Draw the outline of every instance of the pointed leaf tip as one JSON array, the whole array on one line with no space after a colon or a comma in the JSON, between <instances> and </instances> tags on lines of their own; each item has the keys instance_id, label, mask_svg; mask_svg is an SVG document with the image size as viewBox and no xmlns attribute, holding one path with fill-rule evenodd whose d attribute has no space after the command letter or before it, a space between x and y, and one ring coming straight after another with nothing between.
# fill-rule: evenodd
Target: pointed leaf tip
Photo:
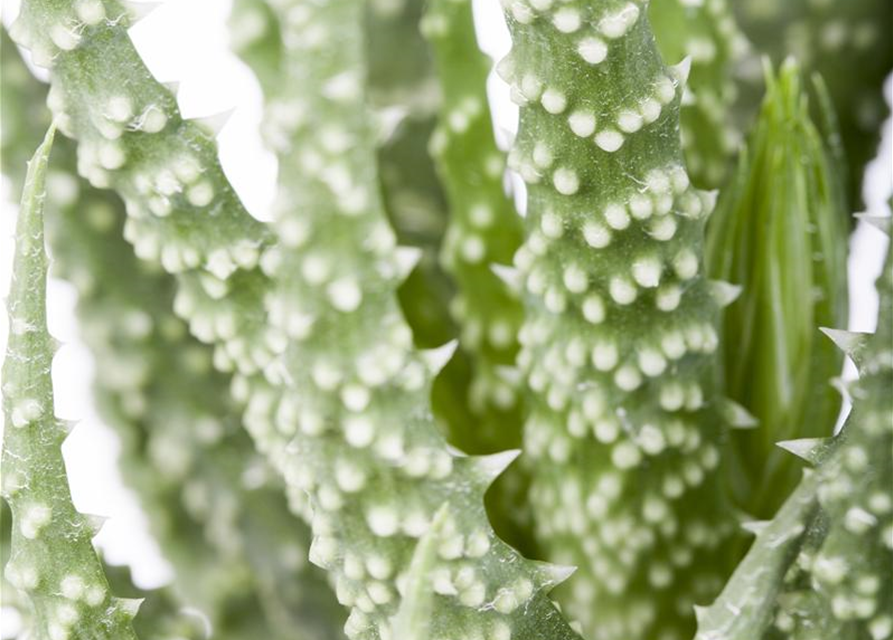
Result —
<instances>
[{"instance_id":1,"label":"pointed leaf tip","mask_svg":"<svg viewBox=\"0 0 893 640\"><path fill-rule=\"evenodd\" d=\"M563 565L548 563L544 563L543 569L547 577L547 584L552 587L558 586L564 582L577 571L578 567L571 565Z\"/></svg>"},{"instance_id":2,"label":"pointed leaf tip","mask_svg":"<svg viewBox=\"0 0 893 640\"><path fill-rule=\"evenodd\" d=\"M145 599L146 598L114 598L113 600L116 608L124 614L127 618L133 619L137 614Z\"/></svg>"},{"instance_id":3,"label":"pointed leaf tip","mask_svg":"<svg viewBox=\"0 0 893 640\"><path fill-rule=\"evenodd\" d=\"M767 520L754 520L741 523L741 528L745 531L757 536L771 524L771 521Z\"/></svg>"},{"instance_id":4,"label":"pointed leaf tip","mask_svg":"<svg viewBox=\"0 0 893 640\"><path fill-rule=\"evenodd\" d=\"M725 308L738 299L742 291L742 287L722 280L712 280L709 282L711 294L721 308Z\"/></svg>"},{"instance_id":5,"label":"pointed leaf tip","mask_svg":"<svg viewBox=\"0 0 893 640\"><path fill-rule=\"evenodd\" d=\"M438 542L449 519L450 503L446 502L437 511L427 530L418 543L413 553L401 592L403 600L391 623L391 637L396 638L423 638L429 635L434 605L434 592L431 586L433 565L437 558Z\"/></svg>"},{"instance_id":6,"label":"pointed leaf tip","mask_svg":"<svg viewBox=\"0 0 893 640\"><path fill-rule=\"evenodd\" d=\"M395 250L398 278L401 282L406 279L419 263L422 257L423 252L420 248L407 246L400 246Z\"/></svg>"},{"instance_id":7,"label":"pointed leaf tip","mask_svg":"<svg viewBox=\"0 0 893 640\"><path fill-rule=\"evenodd\" d=\"M759 426L759 420L755 417L743 406L731 400L727 399L721 403L720 408L721 414L730 428L738 429L753 429Z\"/></svg>"},{"instance_id":8,"label":"pointed leaf tip","mask_svg":"<svg viewBox=\"0 0 893 640\"><path fill-rule=\"evenodd\" d=\"M672 73L681 85L687 84L691 69L692 61L691 56L686 56L683 60L670 68L671 73Z\"/></svg>"},{"instance_id":9,"label":"pointed leaf tip","mask_svg":"<svg viewBox=\"0 0 893 640\"><path fill-rule=\"evenodd\" d=\"M697 605L693 605L695 616L699 626L705 624L709 611L709 607Z\"/></svg>"},{"instance_id":10,"label":"pointed leaf tip","mask_svg":"<svg viewBox=\"0 0 893 640\"><path fill-rule=\"evenodd\" d=\"M893 225L893 217L889 216L882 216L862 213L864 214L856 214L855 216L858 220L863 221L885 233L888 237L892 235L891 230L891 225Z\"/></svg>"},{"instance_id":11,"label":"pointed leaf tip","mask_svg":"<svg viewBox=\"0 0 893 640\"><path fill-rule=\"evenodd\" d=\"M109 519L107 516L95 515L97 514L81 513L87 524L90 528L92 532L91 538L95 538L101 531Z\"/></svg>"},{"instance_id":12,"label":"pointed leaf tip","mask_svg":"<svg viewBox=\"0 0 893 640\"><path fill-rule=\"evenodd\" d=\"M175 96L177 96L180 90L181 83L178 79L174 81L167 81L161 83L169 92Z\"/></svg>"}]
</instances>

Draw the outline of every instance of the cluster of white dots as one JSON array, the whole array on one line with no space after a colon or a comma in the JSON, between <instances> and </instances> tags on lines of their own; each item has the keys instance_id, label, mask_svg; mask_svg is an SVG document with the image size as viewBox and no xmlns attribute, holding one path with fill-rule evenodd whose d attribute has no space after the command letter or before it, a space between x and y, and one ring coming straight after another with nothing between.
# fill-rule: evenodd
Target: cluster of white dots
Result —
<instances>
[{"instance_id":1,"label":"cluster of white dots","mask_svg":"<svg viewBox=\"0 0 893 640\"><path fill-rule=\"evenodd\" d=\"M532 499L548 516L537 520L538 536L551 545L552 559L581 566L568 601L568 611L582 622L586 634L601 640L641 637L662 623L666 638L683 636L652 598L635 603L626 590L644 576L648 587L673 602L672 616L689 617L694 599L715 596L721 578L707 571L689 578L696 553L711 550L732 531L732 521L719 526L705 519L678 517L680 501L704 487L720 463L720 450L704 430L700 414L707 402L696 368L686 366L687 356L708 356L716 351L719 340L711 318L686 313L680 308L685 292L703 289L700 258L695 246L679 240L688 225L699 226L712 210L715 196L692 189L686 169L676 164L648 170L629 180L625 195L603 185L588 185L585 171L562 156L566 151L544 134L528 145L515 145L508 164L529 185L550 184L558 194L541 209L514 261L522 287L542 306L542 313L528 320L520 333L519 367L540 402L525 426L525 451L547 468L561 466L560 482L547 473L533 479ZM616 153L634 133L640 135L666 111L688 79L688 60L656 77L636 101L628 97L618 110L592 107L532 70L519 68L511 56L502 62L498 72L512 84L512 99L524 108L545 110L555 125L606 153ZM517 23L529 24L547 13L553 27L570 38L584 68L606 62L616 40L629 34L642 15L639 3L624 3L592 21L576 8L550 0L507 0L506 10ZM640 339L628 329L630 317L645 305L659 313ZM655 407L626 407L624 399L646 385L655 390ZM641 497L630 501L625 484L647 465L649 481ZM597 190L606 195L584 201L577 195ZM591 605L622 596L616 607Z\"/></svg>"},{"instance_id":2,"label":"cluster of white dots","mask_svg":"<svg viewBox=\"0 0 893 640\"><path fill-rule=\"evenodd\" d=\"M30 49L34 63L45 68L52 67L54 56L60 51L65 52L74 50L81 43L85 29L97 25L106 20L106 12L102 0L78 0L74 3L72 15L64 16L53 15L51 24L33 25L23 16L11 25L10 34L19 44Z\"/></svg>"},{"instance_id":3,"label":"cluster of white dots","mask_svg":"<svg viewBox=\"0 0 893 640\"><path fill-rule=\"evenodd\" d=\"M316 216L283 201L276 229L289 252L268 248L258 261L266 274L289 273L288 287L266 295L265 303L273 328L289 338L295 349L282 359L303 394L262 393L246 378L235 394L246 399L253 431L272 433L272 442L293 442L284 455L288 486L312 496L314 540L311 561L334 571L339 602L353 608L345 630L353 637L367 637L371 630L384 639L400 587L405 538L420 539L430 528L433 509L424 487L458 482L455 457L438 441L383 413L383 405L421 396L435 371L445 363L442 354L414 356L411 332L393 304L382 305L381 290L395 286L420 258L397 247L394 233L379 212L373 190L367 189L368 173L352 166L353 150L366 143L333 117L319 120L311 128L309 117L289 127L303 140L283 171L300 170L303 183L313 182L312 192L318 206L337 215L318 225ZM464 515L441 535L436 549L440 588L451 583L457 607L478 609L484 596L507 612L524 603L531 595L520 589L493 590L499 581L478 571L480 558L491 552L490 528L476 529ZM351 107L362 91L362 82L355 74L340 74L321 80L333 111ZM374 308L375 320L364 324L363 333L375 339L338 350L321 348L318 340L330 341L332 328L361 321ZM449 113L442 129L444 138L465 133L484 108L475 101L463 101ZM473 229L483 232L494 224L493 213L483 204L469 213ZM473 239L457 245L469 262L482 265L487 257ZM328 246L338 227L357 252L348 258ZM290 23L288 29L305 33L315 23L305 15L313 11L305 6ZM384 482L405 488L399 501L378 492L373 500L369 491ZM360 526L346 536L339 521L350 515L359 516ZM319 452L319 465L288 456ZM312 113L310 98L304 101L304 113ZM290 367L299 352L301 367ZM333 447L333 436L344 441Z\"/></svg>"},{"instance_id":4,"label":"cluster of white dots","mask_svg":"<svg viewBox=\"0 0 893 640\"><path fill-rule=\"evenodd\" d=\"M606 118L587 108L571 108L567 96L561 89L550 86L531 72L515 79L510 61L499 69L513 81L512 99L522 106L537 102L550 114L564 117L568 127L575 136L584 139L591 139L598 148L607 153L617 152L623 145L627 136L658 120L664 108L673 101L679 84L684 84L688 67L684 65L671 69L672 76L662 76L654 82L650 93L639 101L638 106L621 109L613 118ZM530 159L522 160L516 156L510 156L510 167L518 172L528 184L538 183L547 172L551 171L552 182L557 190L564 195L574 195L580 188L579 177L573 169L566 167L554 167L554 154L544 141L539 141Z\"/></svg>"}]
</instances>

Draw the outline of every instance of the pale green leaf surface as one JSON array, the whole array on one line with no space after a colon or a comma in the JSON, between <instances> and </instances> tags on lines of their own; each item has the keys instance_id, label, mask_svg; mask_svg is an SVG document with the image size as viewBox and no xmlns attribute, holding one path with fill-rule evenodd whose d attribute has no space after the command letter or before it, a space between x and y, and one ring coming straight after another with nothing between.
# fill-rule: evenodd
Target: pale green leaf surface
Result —
<instances>
[{"instance_id":1,"label":"pale green leaf surface","mask_svg":"<svg viewBox=\"0 0 893 640\"><path fill-rule=\"evenodd\" d=\"M5 577L13 586L27 594L32 608L32 631L40 640L70 638L122 640L136 637L131 622L136 612L135 602L112 597L101 564L91 543L95 530L91 519L75 510L70 494L61 447L69 427L54 416L51 368L55 345L46 328L46 282L48 262L44 244L43 219L48 158L55 130L52 126L29 164L16 231L16 250L8 306L10 333L3 369L3 400L5 419L2 458L2 495L11 507L13 524L10 557L5 568Z\"/></svg>"}]
</instances>

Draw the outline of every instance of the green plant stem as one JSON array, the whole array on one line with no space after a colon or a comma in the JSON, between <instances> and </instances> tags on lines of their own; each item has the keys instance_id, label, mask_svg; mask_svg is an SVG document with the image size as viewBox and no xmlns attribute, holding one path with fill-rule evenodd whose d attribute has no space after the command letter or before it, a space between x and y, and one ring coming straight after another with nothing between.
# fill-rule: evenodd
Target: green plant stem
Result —
<instances>
[{"instance_id":1,"label":"green plant stem","mask_svg":"<svg viewBox=\"0 0 893 640\"><path fill-rule=\"evenodd\" d=\"M74 176L76 161L72 143L57 139L54 166L49 175L52 212L47 225L58 274L70 280L79 291L78 314L84 339L98 364L94 390L99 413L122 439L121 470L128 485L136 491L164 554L174 567L176 592L181 604L202 610L219 638L259 635L272 638L338 638L339 610L319 571L306 563L310 532L302 522L288 515L280 484L253 449L250 439L238 425L239 408L228 397L229 376L213 371L211 349L190 337L184 323L172 314L175 281L153 265L141 264L121 236L124 219L124 204L112 194L98 190ZM3 95L15 97L15 104L4 101L4 123L24 139L48 116L42 107L46 91L27 72L3 33ZM21 142L11 137L3 140L4 159L20 155ZM16 185L22 177L8 164L4 170Z\"/></svg>"},{"instance_id":2,"label":"green plant stem","mask_svg":"<svg viewBox=\"0 0 893 640\"><path fill-rule=\"evenodd\" d=\"M850 389L854 406L840 435L826 443L795 441L783 445L815 466L754 545L718 600L700 614L698 640L804 640L817 637L850 640L888 640L893 637L893 584L890 579L893 562L893 500L890 493L893 477L893 351L893 259L889 251L878 285L880 306L877 332L872 336L836 331L827 332L855 362L859 370L859 379ZM806 495L817 510L812 507L796 514L790 510ZM760 579L759 572L771 569L771 579ZM791 552L790 544L800 546L799 552Z\"/></svg>"},{"instance_id":3,"label":"green plant stem","mask_svg":"<svg viewBox=\"0 0 893 640\"><path fill-rule=\"evenodd\" d=\"M449 198L450 214L441 255L441 262L457 283L457 294L451 305L451 313L461 331L458 351L434 382L433 399L434 414L444 416L450 426L451 441L468 453L485 454L521 446L522 400L514 363L518 347L517 338L523 311L518 295L493 272L494 265L508 265L522 238L522 223L504 189L505 156L495 143L485 86L491 62L477 47L471 2L435 1L429 5L422 27L434 52L442 102L430 148ZM520 464L501 476L488 496L488 510L499 534L519 549L532 552L530 513L526 498L528 479Z\"/></svg>"}]
</instances>

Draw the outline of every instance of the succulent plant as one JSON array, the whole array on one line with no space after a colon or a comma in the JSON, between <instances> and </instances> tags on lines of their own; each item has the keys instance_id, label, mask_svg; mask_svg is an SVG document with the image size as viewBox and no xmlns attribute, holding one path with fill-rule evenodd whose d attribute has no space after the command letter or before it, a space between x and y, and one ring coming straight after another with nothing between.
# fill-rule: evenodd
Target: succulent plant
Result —
<instances>
[{"instance_id":1,"label":"succulent plant","mask_svg":"<svg viewBox=\"0 0 893 640\"><path fill-rule=\"evenodd\" d=\"M797 0L778 8L753 0L564 0L504 0L513 50L497 67L520 111L520 128L506 156L495 141L487 92L489 63L478 48L471 0L237 0L230 26L234 48L254 70L266 98L262 137L280 161L273 224L252 219L222 171L214 138L223 118L183 119L173 90L154 80L127 35L143 9L120 0L25 0L9 33L49 75L48 105L62 139L48 171L46 142L32 164L21 216L4 392L3 490L14 516L4 548L4 601L21 610L29 636L41 640L134 637L132 601L111 598L107 571L121 596L149 599L134 625L142 638L195 639L197 608L216 637L288 640L656 640L890 640L893 628L891 589L891 266L882 277L880 325L875 337L827 331L860 367L860 381L847 387L855 407L840 435L831 435L840 402L828 388L842 361L817 329L843 325L847 233L844 162L860 172L876 121L866 115L889 59L868 22L888 9L872 0L837 6ZM104 566L91 545L91 520L73 511L59 446L66 433L51 412L51 340L45 330L42 205L58 273L76 285L81 333L97 361L96 403L123 441L122 474L139 496L176 577L170 587L143 595L124 572ZM2 154L14 191L23 180L19 167L50 120L43 95L4 40ZM758 52L802 52L761 84L747 80ZM817 45L791 36L814 20L824 23ZM825 73L804 91L798 68ZM812 465L804 475L776 441ZM738 32L730 9L745 22L752 48ZM738 570L747 530L758 534ZM753 128L746 113L767 92Z\"/></svg>"},{"instance_id":2,"label":"succulent plant","mask_svg":"<svg viewBox=\"0 0 893 640\"><path fill-rule=\"evenodd\" d=\"M527 185L526 242L514 259L526 291L526 316L519 362L531 392L530 413L525 429L525 449L534 459L531 495L539 537L551 560L581 567L563 598L571 615L582 620L585 635L598 640L650 637L685 638L693 625L692 605L714 595L724 582L723 552L736 526L716 478L728 414L737 414L715 383L718 309L728 301L725 285L709 283L703 270L703 229L714 198L692 187L682 159L679 137L679 107L689 65L666 67L658 54L642 3L605 1L540 7L538 2L515 2L508 12L514 47L500 67L521 107L520 131L509 161Z\"/></svg>"},{"instance_id":3,"label":"succulent plant","mask_svg":"<svg viewBox=\"0 0 893 640\"><path fill-rule=\"evenodd\" d=\"M79 293L78 312L83 337L99 364L95 389L99 412L123 440L121 470L129 486L136 492L176 577L174 587L181 605L199 609L219 636L236 638L253 631L269 637L294 638L293 625L301 624L306 638L335 638L340 624L333 595L305 560L310 538L306 525L288 514L280 486L253 450L249 438L240 427L235 403L220 401L228 396L229 377L212 370L210 349L190 338L185 324L173 315L174 282L158 268L140 263L121 235L125 214L123 204L111 193L100 191L75 176L75 150L68 139L56 140L53 164L50 170L47 223L56 274L73 282ZM24 139L45 123L35 120L47 91L30 76L3 32L3 96L17 95L16 105L4 103L5 120ZM21 156L24 141L3 138L4 158ZM3 168L17 190L22 180L14 161ZM17 113L6 106L26 105L21 96L33 94L30 108Z\"/></svg>"},{"instance_id":4,"label":"succulent plant","mask_svg":"<svg viewBox=\"0 0 893 640\"><path fill-rule=\"evenodd\" d=\"M659 49L665 60L680 60L687 56L691 62L691 69L683 98L681 111L682 139L687 169L695 185L702 188L715 188L724 185L730 159L740 143L740 133L735 125L732 108L738 98L738 88L734 79L734 70L749 53L749 43L739 30L731 9L725 0L698 1L676 0L659 0L648 4L648 14L653 26Z\"/></svg>"},{"instance_id":5,"label":"succulent plant","mask_svg":"<svg viewBox=\"0 0 893 640\"><path fill-rule=\"evenodd\" d=\"M833 438L792 440L779 445L803 458L810 466L796 491L770 523L765 523L754 545L719 598L711 607L700 612L698 640L784 638L798 640L817 637L882 640L893 638L893 587L889 578L893 560L893 499L889 490L893 479L893 360L893 261L889 253L877 286L881 298L878 328L874 336L827 329L828 336L858 365L860 377L850 388L854 406L841 433ZM889 219L884 222L889 234Z\"/></svg>"},{"instance_id":6,"label":"succulent plant","mask_svg":"<svg viewBox=\"0 0 893 640\"><path fill-rule=\"evenodd\" d=\"M276 413L276 428L292 437L287 467L300 470L289 481L309 495L315 536L310 559L335 574L338 599L353 610L345 629L354 638L388 638L399 598L400 574L442 503L451 500L432 571L438 576L432 596L438 603L428 629L429 637L486 635L517 638L575 636L543 594L566 575L563 570L526 561L493 534L484 511L483 492L516 454L512 453L477 458L460 456L448 448L430 413L431 380L452 350L422 354L413 349L411 331L401 315L395 292L419 251L398 249L375 185L375 132L363 109L363 6L349 0L338 0L305 9L305 20L285 25L285 41L297 44L286 65L291 108L306 115L292 130L292 147L282 150L277 228L282 246L263 256L278 287L268 302L272 322L291 337L283 355L283 375L289 388ZM308 38L308 29L322 29L327 38ZM308 158L315 158L315 168L307 171ZM449 500L456 488L463 497Z\"/></svg>"}]
</instances>

